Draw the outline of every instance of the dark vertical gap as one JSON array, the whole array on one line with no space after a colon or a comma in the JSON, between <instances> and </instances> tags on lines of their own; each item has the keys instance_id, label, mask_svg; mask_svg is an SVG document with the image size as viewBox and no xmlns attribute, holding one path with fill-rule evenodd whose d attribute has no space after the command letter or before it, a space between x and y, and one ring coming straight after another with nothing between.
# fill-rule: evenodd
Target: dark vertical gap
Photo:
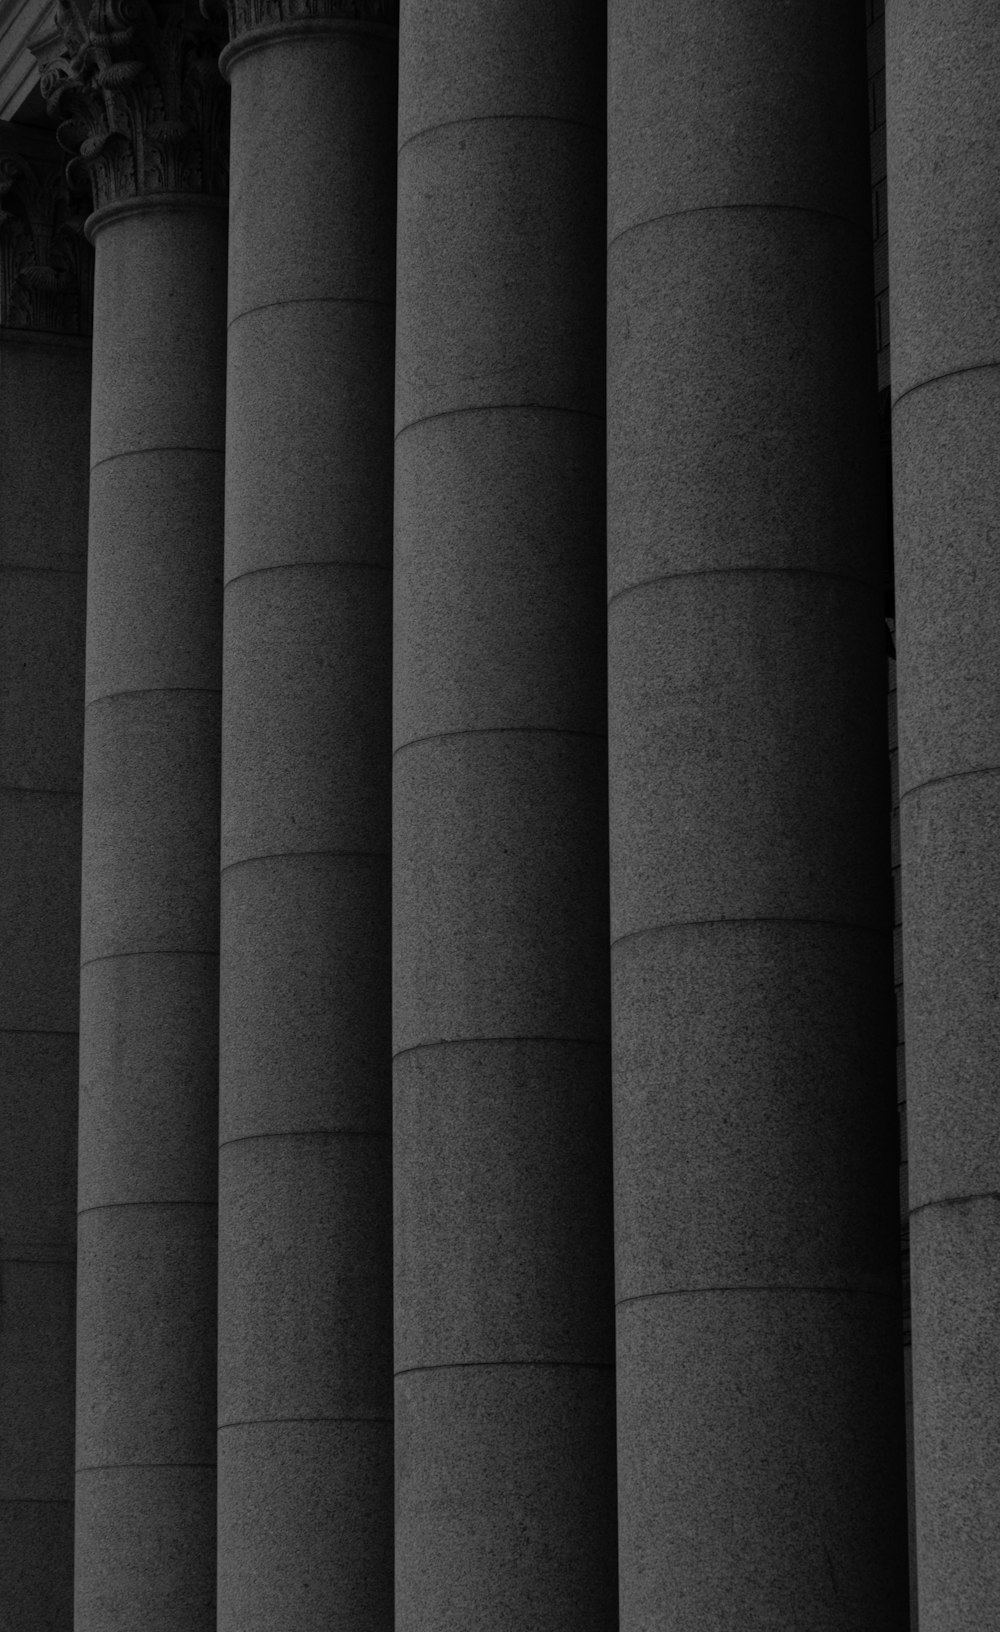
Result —
<instances>
[{"instance_id":1,"label":"dark vertical gap","mask_svg":"<svg viewBox=\"0 0 1000 1632\"><path fill-rule=\"evenodd\" d=\"M889 291L885 62L885 0L866 0L869 123L874 279L874 319L880 436L880 452L885 494L885 614L887 634L887 717L889 756L889 807L891 864L896 1104L899 1128L899 1209L902 1300L902 1354L905 1383L907 1479L910 1576L910 1632L918 1629L914 1501L910 1275L905 1050L903 1001L902 908L900 849L892 479L891 445Z\"/></svg>"}]
</instances>

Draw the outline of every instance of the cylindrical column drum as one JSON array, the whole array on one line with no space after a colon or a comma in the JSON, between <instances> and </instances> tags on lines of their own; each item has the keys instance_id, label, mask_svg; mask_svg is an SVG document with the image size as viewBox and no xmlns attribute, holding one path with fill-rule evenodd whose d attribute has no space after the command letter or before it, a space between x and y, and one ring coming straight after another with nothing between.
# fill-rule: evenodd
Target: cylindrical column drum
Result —
<instances>
[{"instance_id":1,"label":"cylindrical column drum","mask_svg":"<svg viewBox=\"0 0 1000 1632\"><path fill-rule=\"evenodd\" d=\"M84 792L79 1190L76 1630L83 1632L214 1632L218 837L226 230L224 201L162 194L108 206L91 219L96 251Z\"/></svg>"},{"instance_id":2,"label":"cylindrical column drum","mask_svg":"<svg viewBox=\"0 0 1000 1632\"><path fill-rule=\"evenodd\" d=\"M892 1059L881 534L877 474L863 8L820 0L776 7L771 1L612 0L609 90L609 697L615 1109L619 1518L622 1632L807 1627L813 1632L860 1632L904 1624L906 1596L902 1381Z\"/></svg>"},{"instance_id":3,"label":"cylindrical column drum","mask_svg":"<svg viewBox=\"0 0 1000 1632\"><path fill-rule=\"evenodd\" d=\"M0 328L0 913L3 925L0 965L0 1624L25 1632L72 1632L73 1492L80 862L90 345L81 335Z\"/></svg>"},{"instance_id":4,"label":"cylindrical column drum","mask_svg":"<svg viewBox=\"0 0 1000 1632\"><path fill-rule=\"evenodd\" d=\"M219 1420L219 1632L392 1632L392 1389L389 906L392 433L397 39L384 7L329 4L310 19L263 27L237 7L223 65L233 84L223 738Z\"/></svg>"},{"instance_id":5,"label":"cylindrical column drum","mask_svg":"<svg viewBox=\"0 0 1000 1632\"><path fill-rule=\"evenodd\" d=\"M1000 39L995 11L972 0L890 0L886 7L886 52L894 491L903 947L908 1131L917 1559L920 1632L984 1632L996 1622L1000 1580L1000 1103L997 1088L1000 1047L1000 711L997 684L1000 661Z\"/></svg>"},{"instance_id":6,"label":"cylindrical column drum","mask_svg":"<svg viewBox=\"0 0 1000 1632\"><path fill-rule=\"evenodd\" d=\"M612 1331L604 614L604 6L546 0L431 5L410 0L401 15L394 694L394 1127L397 1632L506 1632L512 1628L605 1632L616 1623Z\"/></svg>"}]
</instances>

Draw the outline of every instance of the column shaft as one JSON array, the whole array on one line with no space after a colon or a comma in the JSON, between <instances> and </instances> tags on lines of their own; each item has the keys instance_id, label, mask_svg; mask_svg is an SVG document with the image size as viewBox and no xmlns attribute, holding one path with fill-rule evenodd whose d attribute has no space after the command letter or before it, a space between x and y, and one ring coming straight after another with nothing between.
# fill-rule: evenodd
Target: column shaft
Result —
<instances>
[{"instance_id":1,"label":"column shaft","mask_svg":"<svg viewBox=\"0 0 1000 1632\"><path fill-rule=\"evenodd\" d=\"M97 216L83 861L79 1219L76 1632L214 1632L217 1023L217 940L226 221L219 202L182 196L131 201Z\"/></svg>"},{"instance_id":2,"label":"column shaft","mask_svg":"<svg viewBox=\"0 0 1000 1632\"><path fill-rule=\"evenodd\" d=\"M389 812L396 29L330 17L236 35L225 59L233 90L223 760L220 1234L219 1632L390 1631L392 1620L391 1178L389 976Z\"/></svg>"},{"instance_id":3,"label":"column shaft","mask_svg":"<svg viewBox=\"0 0 1000 1632\"><path fill-rule=\"evenodd\" d=\"M722 0L710 6L618 0L611 6L609 225L609 668L621 1605L624 1630L808 1626L811 1632L902 1626L905 1609L905 1519L885 784L883 545L878 516L863 8L822 3L776 7L767 0Z\"/></svg>"},{"instance_id":4,"label":"column shaft","mask_svg":"<svg viewBox=\"0 0 1000 1632\"><path fill-rule=\"evenodd\" d=\"M1000 40L993 11L966 0L946 7L931 0L890 0L886 7L886 47L894 484L904 976L908 1126L917 1559L921 1632L983 1632L995 1623L1000 1589L1000 1111L997 1098L1000 1016L996 971L1000 953L1000 716L996 701L1000 662L1000 201L998 197Z\"/></svg>"},{"instance_id":5,"label":"column shaft","mask_svg":"<svg viewBox=\"0 0 1000 1632\"><path fill-rule=\"evenodd\" d=\"M79 951L80 793L82 766L90 344L85 338L0 329L0 890L4 947L0 977L0 1581L0 1623L23 1632L70 1632L72 1624L75 1239Z\"/></svg>"},{"instance_id":6,"label":"column shaft","mask_svg":"<svg viewBox=\"0 0 1000 1632\"><path fill-rule=\"evenodd\" d=\"M605 1630L616 1624L614 1498L603 587L604 433L603 413L604 7L543 0L405 6L401 17L394 700L394 1118L398 1632L537 1627Z\"/></svg>"}]
</instances>

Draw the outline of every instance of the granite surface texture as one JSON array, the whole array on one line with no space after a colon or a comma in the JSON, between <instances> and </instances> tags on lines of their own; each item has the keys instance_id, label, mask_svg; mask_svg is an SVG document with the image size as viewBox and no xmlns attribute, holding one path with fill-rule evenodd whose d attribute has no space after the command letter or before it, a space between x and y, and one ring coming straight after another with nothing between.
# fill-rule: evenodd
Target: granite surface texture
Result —
<instances>
[{"instance_id":1,"label":"granite surface texture","mask_svg":"<svg viewBox=\"0 0 1000 1632\"><path fill-rule=\"evenodd\" d=\"M393 929L397 1632L521 1626L605 1630L616 1622L612 1335L604 602L603 7L520 0L506 7L411 4L401 12L394 633Z\"/></svg>"},{"instance_id":2,"label":"granite surface texture","mask_svg":"<svg viewBox=\"0 0 1000 1632\"><path fill-rule=\"evenodd\" d=\"M220 1471L219 1632L324 1632L334 1624L359 1632L388 1632L392 1619L392 1386L389 893L392 438L396 43L386 29L322 22L233 54L228 68L233 89L223 736L222 867L219 1440Z\"/></svg>"},{"instance_id":3,"label":"granite surface texture","mask_svg":"<svg viewBox=\"0 0 1000 1632\"><path fill-rule=\"evenodd\" d=\"M0 338L0 895L3 901L3 955L0 961L0 1515L0 1618L19 1632L69 1632L72 1625L74 1387L76 1246L77 1020L87 514L86 488L91 352L87 342L31 331L1 329Z\"/></svg>"},{"instance_id":4,"label":"granite surface texture","mask_svg":"<svg viewBox=\"0 0 1000 1632\"><path fill-rule=\"evenodd\" d=\"M998 1341L997 1265L1000 1123L995 1080L1000 1008L995 975L1000 888L996 840L1000 774L997 686L1000 669L1000 473L996 452L999 424L1000 208L995 181L1000 149L996 91L1000 49L993 18L970 0L946 8L929 0L893 0L886 8L887 173L892 212L890 260L900 817L912 1299L914 1455L920 1632L956 1632L989 1627L1000 1591L1000 1407L996 1387Z\"/></svg>"},{"instance_id":5,"label":"granite surface texture","mask_svg":"<svg viewBox=\"0 0 1000 1632\"><path fill-rule=\"evenodd\" d=\"M177 207L148 202L97 225L96 258L82 901L80 1250L78 1296L76 1632L207 1632L214 1624L215 1531L216 1209L219 774L226 213L208 201Z\"/></svg>"},{"instance_id":6,"label":"granite surface texture","mask_svg":"<svg viewBox=\"0 0 1000 1632\"><path fill-rule=\"evenodd\" d=\"M900 1362L885 795L883 565L874 371L870 341L871 263L863 10L725 0L709 7L625 0L610 10L608 276L609 719L621 1625L624 1632L798 1625L850 1632L899 1623L906 1601L902 1367Z\"/></svg>"}]
</instances>

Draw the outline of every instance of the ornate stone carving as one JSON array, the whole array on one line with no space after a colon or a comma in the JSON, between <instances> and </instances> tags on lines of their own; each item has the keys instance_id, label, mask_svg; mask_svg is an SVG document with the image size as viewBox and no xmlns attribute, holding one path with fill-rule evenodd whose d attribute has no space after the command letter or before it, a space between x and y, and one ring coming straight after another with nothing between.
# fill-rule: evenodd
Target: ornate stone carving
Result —
<instances>
[{"instance_id":1,"label":"ornate stone carving","mask_svg":"<svg viewBox=\"0 0 1000 1632\"><path fill-rule=\"evenodd\" d=\"M234 41L254 29L313 19L339 19L374 22L390 26L399 26L399 0L226 0L230 37Z\"/></svg>"},{"instance_id":2,"label":"ornate stone carving","mask_svg":"<svg viewBox=\"0 0 1000 1632\"><path fill-rule=\"evenodd\" d=\"M80 199L71 196L60 157L47 162L10 152L0 152L0 325L43 331L82 334L90 333L92 313L93 253L83 233L85 210Z\"/></svg>"},{"instance_id":3,"label":"ornate stone carving","mask_svg":"<svg viewBox=\"0 0 1000 1632\"><path fill-rule=\"evenodd\" d=\"M96 209L128 199L163 193L225 194L228 177L228 91L217 67L221 31L188 0L96 0L86 16L76 0L57 0L56 19L65 42L62 54L45 71L41 84L50 112L62 117L57 133L61 145L74 155L67 170L71 184L89 184Z\"/></svg>"}]
</instances>

